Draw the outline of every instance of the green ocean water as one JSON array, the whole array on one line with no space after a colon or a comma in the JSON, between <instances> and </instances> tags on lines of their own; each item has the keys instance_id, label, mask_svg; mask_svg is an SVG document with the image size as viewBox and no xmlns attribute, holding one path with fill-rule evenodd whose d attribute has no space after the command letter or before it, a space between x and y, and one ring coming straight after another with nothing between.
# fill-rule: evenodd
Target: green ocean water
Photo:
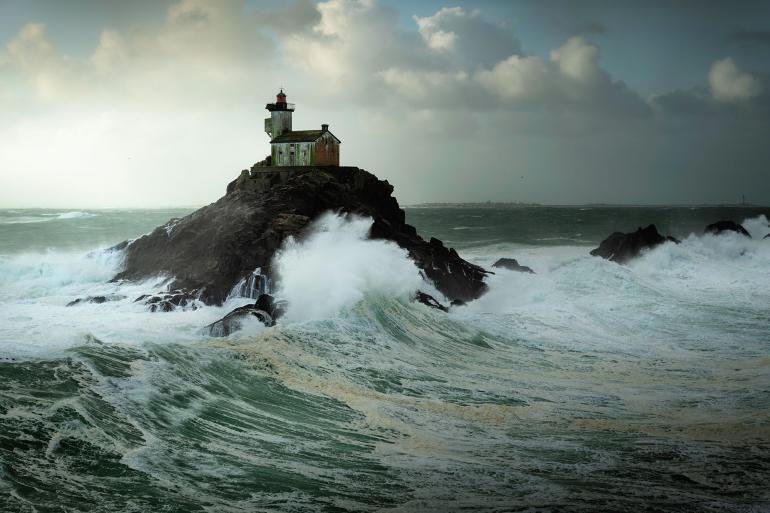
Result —
<instances>
[{"instance_id":1,"label":"green ocean water","mask_svg":"<svg viewBox=\"0 0 770 513\"><path fill-rule=\"evenodd\" d=\"M162 286L160 281L132 284L107 283L120 267L120 255L101 250L134 237L190 210L0 210L0 511L727 511L770 511L770 244L767 208L674 208L524 207L520 208L408 208L406 217L424 237L439 237L466 258L486 267L499 257L513 257L536 270L535 276L502 271L490 276L487 296L447 314L410 302L403 293L412 283L406 258L383 241L368 241L355 223L339 219L313 243L299 244L281 257L285 271L308 281L304 293L277 283L273 292L293 297L288 318L270 329L255 325L224 339L202 336L199 329L250 299L233 296L225 306L153 314L132 299ZM587 255L612 230L629 231L651 223L682 240L681 245L665 244L624 267ZM703 235L703 226L720 219L742 221L753 237ZM119 301L65 307L73 298L101 294L125 296Z\"/></svg>"}]
</instances>

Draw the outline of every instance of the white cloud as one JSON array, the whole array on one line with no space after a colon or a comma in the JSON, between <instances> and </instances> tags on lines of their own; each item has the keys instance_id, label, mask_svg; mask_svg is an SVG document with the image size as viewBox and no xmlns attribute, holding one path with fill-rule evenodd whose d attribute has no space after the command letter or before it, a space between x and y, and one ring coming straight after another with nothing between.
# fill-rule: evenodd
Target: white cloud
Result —
<instances>
[{"instance_id":1,"label":"white cloud","mask_svg":"<svg viewBox=\"0 0 770 513\"><path fill-rule=\"evenodd\" d=\"M427 47L448 59L442 63L447 66L460 66L467 69L478 66L489 66L511 55L521 53L520 44L511 27L505 23L492 23L485 19L478 10L467 10L461 7L444 7L431 16L413 16L420 35Z\"/></svg>"},{"instance_id":2,"label":"white cloud","mask_svg":"<svg viewBox=\"0 0 770 513\"><path fill-rule=\"evenodd\" d=\"M534 56L524 57L514 55L497 64L490 70L483 70L476 75L476 79L493 94L505 99L518 100L524 99L545 98L549 96L548 91L552 87L552 82L555 78L553 71L543 59Z\"/></svg>"},{"instance_id":3,"label":"white cloud","mask_svg":"<svg viewBox=\"0 0 770 513\"><path fill-rule=\"evenodd\" d=\"M115 65L125 61L128 52L126 47L126 43L120 33L114 30L103 30L100 35L99 43L96 49L90 58L90 62L98 73L107 73L113 70Z\"/></svg>"},{"instance_id":4,"label":"white cloud","mask_svg":"<svg viewBox=\"0 0 770 513\"><path fill-rule=\"evenodd\" d=\"M581 37L571 37L564 45L550 53L551 60L557 64L562 74L579 82L586 83L596 83L609 80L608 74L598 66L599 48L595 45L591 44Z\"/></svg>"},{"instance_id":5,"label":"white cloud","mask_svg":"<svg viewBox=\"0 0 770 513\"><path fill-rule=\"evenodd\" d=\"M44 101L50 101L66 99L75 93L78 74L73 63L65 56L60 54L48 37L45 25L38 23L28 23L7 43L4 74L11 76L22 83L26 81L29 85L28 89L22 90L22 96L26 98L32 94ZM20 86L17 82L16 89Z\"/></svg>"},{"instance_id":6,"label":"white cloud","mask_svg":"<svg viewBox=\"0 0 770 513\"><path fill-rule=\"evenodd\" d=\"M423 39L429 47L435 50L453 50L457 39L457 34L452 31L445 31L440 28L443 19L450 17L448 16L461 17L466 16L466 12L460 7L448 8L445 7L433 16L420 17L416 16L413 17L418 27L418 30Z\"/></svg>"},{"instance_id":7,"label":"white cloud","mask_svg":"<svg viewBox=\"0 0 770 513\"><path fill-rule=\"evenodd\" d=\"M496 64L492 69L479 71L474 78L492 94L500 98L503 106L537 108L545 111L554 110L567 111L572 110L599 118L609 115L645 114L648 109L646 103L635 93L627 88L622 82L614 81L608 72L600 67L598 62L599 48L580 37L574 37L550 53L550 61L536 56L525 57L514 55Z\"/></svg>"},{"instance_id":8,"label":"white cloud","mask_svg":"<svg viewBox=\"0 0 770 513\"><path fill-rule=\"evenodd\" d=\"M712 94L715 99L725 102L739 102L751 99L758 96L762 93L762 86L759 80L749 73L739 70L733 59L729 57L716 61L712 65L708 77Z\"/></svg>"}]
</instances>

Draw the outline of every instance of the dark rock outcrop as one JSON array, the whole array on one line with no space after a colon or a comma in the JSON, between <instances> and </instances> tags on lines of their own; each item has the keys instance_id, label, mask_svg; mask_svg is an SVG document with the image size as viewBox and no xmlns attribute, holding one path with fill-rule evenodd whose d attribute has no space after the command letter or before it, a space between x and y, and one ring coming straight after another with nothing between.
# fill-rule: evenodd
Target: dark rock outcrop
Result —
<instances>
[{"instance_id":1,"label":"dark rock outcrop","mask_svg":"<svg viewBox=\"0 0 770 513\"><path fill-rule=\"evenodd\" d=\"M254 304L246 305L235 309L219 320L202 328L201 332L206 335L216 337L225 337L242 328L243 321L252 317L269 327L275 325L275 321L282 316L285 311L286 305L285 301L275 301L271 295L267 294L262 294Z\"/></svg>"},{"instance_id":2,"label":"dark rock outcrop","mask_svg":"<svg viewBox=\"0 0 770 513\"><path fill-rule=\"evenodd\" d=\"M163 275L175 277L169 289L185 289L206 304L221 304L235 284L258 268L269 277L272 257L287 237L302 238L309 223L326 211L356 214L373 218L370 238L391 240L406 250L424 274L448 299L473 300L485 292L485 270L460 258L456 252L437 239L423 240L412 226L405 223L405 214L392 194L393 188L390 184L363 170L353 167L313 168L254 167L229 184L225 196L181 219L174 220L144 236L125 244L125 268L113 280L138 280Z\"/></svg>"},{"instance_id":3,"label":"dark rock outcrop","mask_svg":"<svg viewBox=\"0 0 770 513\"><path fill-rule=\"evenodd\" d=\"M659 234L655 225L650 225L645 228L638 228L636 232L627 233L615 232L601 242L599 247L589 253L594 256L598 256L619 263L624 263L639 255L644 250L653 248L667 241L671 241L677 244L681 242L670 235L665 237Z\"/></svg>"},{"instance_id":4,"label":"dark rock outcrop","mask_svg":"<svg viewBox=\"0 0 770 513\"><path fill-rule=\"evenodd\" d=\"M747 230L741 225L733 221L729 220L723 220L709 225L705 228L704 232L716 235L721 233L725 231L731 231L739 233L747 237L751 238L751 236Z\"/></svg>"},{"instance_id":5,"label":"dark rock outcrop","mask_svg":"<svg viewBox=\"0 0 770 513\"><path fill-rule=\"evenodd\" d=\"M419 290L416 294L415 299L419 302L427 306L446 312L448 312L449 308L442 304L432 296Z\"/></svg>"},{"instance_id":6,"label":"dark rock outcrop","mask_svg":"<svg viewBox=\"0 0 770 513\"><path fill-rule=\"evenodd\" d=\"M492 267L505 269L520 272L535 274L531 268L527 266L523 266L518 263L516 259L510 258L499 258L492 266Z\"/></svg>"},{"instance_id":7,"label":"dark rock outcrop","mask_svg":"<svg viewBox=\"0 0 770 513\"><path fill-rule=\"evenodd\" d=\"M111 295L95 296L88 296L84 298L79 298L67 303L68 308L69 307L87 303L99 304L111 301L117 301L125 299L127 297L122 295L110 294Z\"/></svg>"},{"instance_id":8,"label":"dark rock outcrop","mask_svg":"<svg viewBox=\"0 0 770 513\"><path fill-rule=\"evenodd\" d=\"M763 239L767 239L770 238L770 233L769 233L763 237Z\"/></svg>"}]
</instances>

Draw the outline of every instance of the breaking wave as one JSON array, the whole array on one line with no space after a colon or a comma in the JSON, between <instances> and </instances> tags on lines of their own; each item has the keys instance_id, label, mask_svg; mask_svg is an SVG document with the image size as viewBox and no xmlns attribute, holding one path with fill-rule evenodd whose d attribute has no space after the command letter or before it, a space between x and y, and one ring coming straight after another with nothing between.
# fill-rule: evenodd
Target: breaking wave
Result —
<instances>
[{"instance_id":1,"label":"breaking wave","mask_svg":"<svg viewBox=\"0 0 770 513\"><path fill-rule=\"evenodd\" d=\"M99 214L79 211L68 211L70 212L50 213L42 213L38 215L21 215L14 213L11 215L0 215L0 224L29 224L56 221L95 217Z\"/></svg>"},{"instance_id":2,"label":"breaking wave","mask_svg":"<svg viewBox=\"0 0 770 513\"><path fill-rule=\"evenodd\" d=\"M328 213L319 218L311 228L311 234L303 241L289 240L276 256L275 266L280 282L277 293L279 297L288 300L289 307L286 320L308 320L329 317L360 302L369 291L407 300L422 284L419 271L409 258L406 251L390 241L368 239L372 219Z\"/></svg>"}]
</instances>

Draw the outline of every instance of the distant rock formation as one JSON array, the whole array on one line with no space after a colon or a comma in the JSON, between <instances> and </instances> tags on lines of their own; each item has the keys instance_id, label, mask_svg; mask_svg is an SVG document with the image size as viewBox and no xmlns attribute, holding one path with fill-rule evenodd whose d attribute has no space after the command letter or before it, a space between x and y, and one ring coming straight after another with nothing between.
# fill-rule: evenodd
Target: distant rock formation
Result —
<instances>
[{"instance_id":1,"label":"distant rock formation","mask_svg":"<svg viewBox=\"0 0 770 513\"><path fill-rule=\"evenodd\" d=\"M400 209L390 184L363 170L355 167L288 168L255 166L251 171L246 170L227 186L225 197L182 218L174 220L135 240L119 244L116 248L125 248L125 268L112 280L138 280L165 275L173 278L169 290L184 290L188 300L195 298L206 304L222 304L235 284L259 267L268 278L272 278L270 267L274 255L288 236L301 239L312 221L326 211L356 214L373 218L370 238L391 240L406 250L425 276L450 300L470 301L486 292L485 270L460 258L454 249L445 247L440 240L432 238L426 242L411 225L406 224L404 211Z\"/></svg>"},{"instance_id":2,"label":"distant rock formation","mask_svg":"<svg viewBox=\"0 0 770 513\"><path fill-rule=\"evenodd\" d=\"M594 256L598 256L622 264L636 257L644 250L653 248L669 240L679 245L680 241L670 236L663 236L659 234L655 225L650 225L645 228L638 228L636 232L627 233L615 232L601 242L599 247L589 253Z\"/></svg>"},{"instance_id":3,"label":"distant rock formation","mask_svg":"<svg viewBox=\"0 0 770 513\"><path fill-rule=\"evenodd\" d=\"M519 272L535 274L535 272L529 267L520 265L516 259L510 258L499 258L492 266L492 267L505 269Z\"/></svg>"},{"instance_id":4,"label":"distant rock formation","mask_svg":"<svg viewBox=\"0 0 770 513\"><path fill-rule=\"evenodd\" d=\"M726 231L731 231L739 233L747 237L751 238L750 234L742 225L735 222L731 220L722 220L715 223L709 225L705 227L704 233L710 233L716 235Z\"/></svg>"}]
</instances>

